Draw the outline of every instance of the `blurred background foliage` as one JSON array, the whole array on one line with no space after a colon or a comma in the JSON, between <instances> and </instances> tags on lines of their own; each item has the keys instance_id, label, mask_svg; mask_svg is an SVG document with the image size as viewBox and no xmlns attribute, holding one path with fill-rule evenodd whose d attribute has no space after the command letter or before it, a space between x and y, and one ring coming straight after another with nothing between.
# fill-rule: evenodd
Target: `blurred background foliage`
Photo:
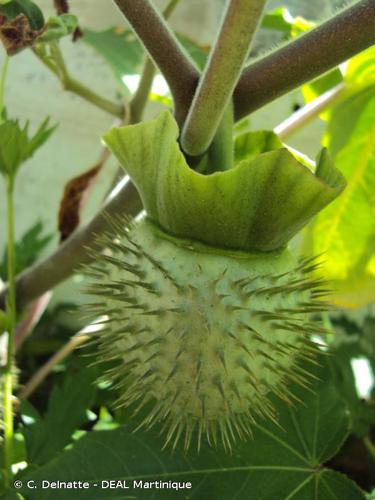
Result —
<instances>
[{"instance_id":1,"label":"blurred background foliage","mask_svg":"<svg viewBox=\"0 0 375 500\"><path fill-rule=\"evenodd\" d=\"M337 423L338 433L330 451L310 456L308 464L325 464L346 474L370 493L375 486L374 444L375 426L374 380L375 368L375 85L375 49L371 48L320 78L260 109L239 125L239 130L273 129L301 107L340 85L343 91L334 103L284 140L288 145L314 158L322 145L326 146L349 183L345 192L318 216L293 243L294 252L320 254L323 272L332 282L335 311L324 317L331 353L328 365L329 388L318 387L311 401L314 410L299 409L296 414L302 434L307 438L313 419ZM37 157L29 161L17 180L16 198L17 272L53 251L58 243L57 217L64 188L69 180L96 165L101 151L100 136L115 122L113 117L61 88L56 76L40 63L29 49L11 59L6 104L12 115L31 120L31 125L40 123L41 110L60 126ZM23 431L16 435L19 464L33 465L25 473L27 477L63 479L68 467L81 466L77 458L81 452L91 457L88 468L98 467L100 446L114 448L121 456L125 448L150 467L143 470L157 473L160 460L169 471L206 469L208 464L217 463L217 469L254 461L248 449L240 450L230 463L225 458L206 455L187 465L180 456L173 460L166 454L142 453L142 443L146 438L151 449L158 449L158 436L132 437L120 426L127 420L122 411L110 412L111 395L104 382L94 384L98 371L87 358L75 353L55 364L53 372L21 407ZM72 7L84 35L74 44L68 36L59 42L71 74L110 99L129 98L137 87L144 58L143 50L131 31L125 27L112 3L99 0L81 0ZM81 276L77 274L56 289L47 310L19 354L20 382L24 383L85 324L79 313ZM252 58L309 29L345 2L335 0L273 0L268 3L267 12L253 49ZM224 0L183 0L170 20L184 46L200 67L204 65L224 4ZM111 158L98 174L83 211L82 220L87 220L95 213L116 178L118 164ZM145 117L152 117L161 107L171 105L171 97L162 76L155 77ZM328 472L320 484L322 499L331 488L342 498L364 498L353 486L337 485ZM308 499L309 477L284 477L278 491L303 489ZM0 225L0 277L6 281L5 224ZM275 444L266 442L264 433L257 450L267 449L278 457L281 453ZM213 479L203 477L199 499L214 488ZM52 0L38 0L46 18L54 13ZM233 488L237 481L244 482L242 493L246 498L245 479L233 473L225 479ZM254 476L251 480L252 493L257 485L263 493L268 480ZM92 438L86 434L88 430L109 430L113 433ZM321 441L329 439L330 424L322 422ZM5 221L4 196L0 186L0 220ZM76 443L68 456L57 454L71 442ZM128 465L130 455L120 460L119 469ZM115 473L102 465L102 477ZM276 490L270 486L264 497L270 499ZM326 409L318 408L320 397Z\"/></svg>"}]
</instances>

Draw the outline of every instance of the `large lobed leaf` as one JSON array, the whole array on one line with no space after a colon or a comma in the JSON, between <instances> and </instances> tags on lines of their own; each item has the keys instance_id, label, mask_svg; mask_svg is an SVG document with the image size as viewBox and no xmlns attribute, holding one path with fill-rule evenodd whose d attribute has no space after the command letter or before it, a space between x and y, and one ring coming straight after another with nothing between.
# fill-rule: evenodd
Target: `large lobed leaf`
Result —
<instances>
[{"instance_id":1,"label":"large lobed leaf","mask_svg":"<svg viewBox=\"0 0 375 500\"><path fill-rule=\"evenodd\" d=\"M254 430L253 440L236 445L231 455L205 446L199 455L192 452L187 456L179 452L159 451L162 444L159 438L151 433L131 433L127 426L109 431L96 431L86 435L54 460L37 470L22 475L24 486L27 480L33 480L39 489L21 489L28 500L66 499L95 500L133 498L177 498L230 500L235 499L272 500L278 499L361 500L364 496L358 487L344 476L323 466L338 450L347 436L349 420L345 406L338 397L330 380L329 370L325 367L314 371L319 380L308 390L295 387L293 391L303 402L290 407L280 402L275 402L279 415L279 426L269 422L261 422ZM150 489L109 490L101 488L101 480L126 480L129 487L134 479L146 481L191 481L192 490L173 491ZM42 480L57 481L71 481L78 480L90 482L90 489L75 491L43 489L39 486Z\"/></svg>"},{"instance_id":2,"label":"large lobed leaf","mask_svg":"<svg viewBox=\"0 0 375 500\"><path fill-rule=\"evenodd\" d=\"M37 260L41 253L52 239L53 235L43 235L43 224L39 221L29 228L15 244L16 266L16 275L20 273L25 269L33 264ZM0 260L0 279L7 282L7 249L4 249L2 260Z\"/></svg>"},{"instance_id":3,"label":"large lobed leaf","mask_svg":"<svg viewBox=\"0 0 375 500\"><path fill-rule=\"evenodd\" d=\"M333 302L342 307L360 307L374 301L375 295L375 160L375 46L351 59L346 66L344 75L345 89L337 103L325 113L324 117L328 120L323 142L331 154L337 167L347 179L348 185L342 195L333 203L320 213L306 234L305 243L309 250L317 254L323 254L322 262L323 272L333 284L334 288ZM327 77L322 77L326 85L328 82Z\"/></svg>"}]
</instances>

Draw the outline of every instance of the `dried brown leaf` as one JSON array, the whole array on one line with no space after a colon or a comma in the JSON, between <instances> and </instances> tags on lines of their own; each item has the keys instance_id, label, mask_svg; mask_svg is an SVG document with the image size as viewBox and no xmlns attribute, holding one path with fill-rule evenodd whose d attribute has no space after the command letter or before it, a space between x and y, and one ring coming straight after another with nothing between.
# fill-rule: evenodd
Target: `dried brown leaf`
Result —
<instances>
[{"instance_id":1,"label":"dried brown leaf","mask_svg":"<svg viewBox=\"0 0 375 500\"><path fill-rule=\"evenodd\" d=\"M60 206L58 218L58 226L60 234L60 242L62 242L69 237L79 224L80 220L80 214L85 196L93 181L97 175L103 164L103 162L102 161L79 176L73 178L66 184Z\"/></svg>"},{"instance_id":2,"label":"dried brown leaf","mask_svg":"<svg viewBox=\"0 0 375 500\"><path fill-rule=\"evenodd\" d=\"M28 19L23 13L11 20L7 20L5 16L0 16L0 38L8 55L13 55L27 47L31 46L36 38L40 35L43 30L32 30Z\"/></svg>"}]
</instances>

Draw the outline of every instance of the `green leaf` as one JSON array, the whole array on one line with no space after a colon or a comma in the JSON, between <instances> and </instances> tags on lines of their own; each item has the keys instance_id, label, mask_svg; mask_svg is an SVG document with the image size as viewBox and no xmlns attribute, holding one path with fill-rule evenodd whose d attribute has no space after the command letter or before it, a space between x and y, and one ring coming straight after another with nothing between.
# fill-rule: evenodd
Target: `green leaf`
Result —
<instances>
[{"instance_id":1,"label":"green leaf","mask_svg":"<svg viewBox=\"0 0 375 500\"><path fill-rule=\"evenodd\" d=\"M263 17L261 23L261 27L264 28L281 32L288 38L291 36L292 26L291 22L292 16L288 9L284 7L280 7L266 13Z\"/></svg>"},{"instance_id":2,"label":"green leaf","mask_svg":"<svg viewBox=\"0 0 375 500\"><path fill-rule=\"evenodd\" d=\"M302 86L301 91L306 102L310 102L329 90L343 82L345 83L345 91L340 98L342 102L334 108L336 115L341 114L330 121L328 125L329 128L327 136L331 140L330 151L334 154L343 147L353 130L358 116L361 112L363 108L373 96L375 88L375 47L370 48L355 56L349 60L345 68L336 68L308 83ZM331 118L331 107L319 114L321 119L328 120ZM336 127L336 130L330 131L331 127Z\"/></svg>"},{"instance_id":3,"label":"green leaf","mask_svg":"<svg viewBox=\"0 0 375 500\"><path fill-rule=\"evenodd\" d=\"M42 34L37 38L38 42L48 42L59 39L68 35L72 34L78 26L78 20L76 16L69 14L64 14L57 16L53 16L49 18L46 24L46 27Z\"/></svg>"},{"instance_id":4,"label":"green leaf","mask_svg":"<svg viewBox=\"0 0 375 500\"><path fill-rule=\"evenodd\" d=\"M50 397L46 414L41 418L34 409L30 415L30 405L24 405L22 414L25 425L24 433L29 463L41 465L52 458L69 443L74 432L87 421L87 411L93 400L95 393L94 381L96 374L92 370L86 369L73 376L66 377L62 386L55 386ZM27 426L30 421L34 421L31 425Z\"/></svg>"},{"instance_id":5,"label":"green leaf","mask_svg":"<svg viewBox=\"0 0 375 500\"><path fill-rule=\"evenodd\" d=\"M301 16L293 17L289 10L284 7L280 7L266 13L262 18L261 27L263 28L281 32L284 36L282 38L286 39L298 36L300 34L305 32L314 27L315 23L308 21Z\"/></svg>"},{"instance_id":6,"label":"green leaf","mask_svg":"<svg viewBox=\"0 0 375 500\"><path fill-rule=\"evenodd\" d=\"M26 460L26 451L24 439L23 435L19 432L17 432L12 436L13 459L13 464L17 464ZM1 442L0 453L0 468L3 469L4 467L4 459L3 446L3 442ZM2 381L3 384L3 380Z\"/></svg>"},{"instance_id":7,"label":"green leaf","mask_svg":"<svg viewBox=\"0 0 375 500\"><path fill-rule=\"evenodd\" d=\"M353 133L355 135L355 129L358 124L364 110L372 99L374 95L375 87L367 86L350 93L348 96L331 109L323 142L334 157L345 147L351 142Z\"/></svg>"},{"instance_id":8,"label":"green leaf","mask_svg":"<svg viewBox=\"0 0 375 500\"><path fill-rule=\"evenodd\" d=\"M373 301L375 296L375 194L375 97L370 98L360 93L352 96L335 107L327 131L326 142L335 155L335 163L348 180L348 185L342 196L320 214L311 228L312 247L315 254L324 252L323 267L323 274L334 283L335 291L334 302L345 307L357 307ZM349 119L350 123L344 121Z\"/></svg>"},{"instance_id":9,"label":"green leaf","mask_svg":"<svg viewBox=\"0 0 375 500\"><path fill-rule=\"evenodd\" d=\"M143 58L144 51L135 36L131 31L126 31L115 28L111 28L103 31L98 32L87 29L84 30L84 36L82 40L98 52L105 60L112 70L118 82L124 85L123 76L128 75L139 74Z\"/></svg>"},{"instance_id":10,"label":"green leaf","mask_svg":"<svg viewBox=\"0 0 375 500\"><path fill-rule=\"evenodd\" d=\"M4 4L0 4L0 13L4 15L7 19L11 20L18 16L18 15L23 14L29 19L30 27L34 30L39 30L43 28L44 24L44 19L43 14L39 7L35 3L30 0L12 0Z\"/></svg>"},{"instance_id":11,"label":"green leaf","mask_svg":"<svg viewBox=\"0 0 375 500\"><path fill-rule=\"evenodd\" d=\"M18 120L7 120L0 125L0 173L10 178L14 178L21 164L31 157L32 157L36 150L42 146L54 131L57 126L48 128L49 121L48 117L40 126L34 136L29 137L28 132L29 122L26 122L25 126L21 128Z\"/></svg>"},{"instance_id":12,"label":"green leaf","mask_svg":"<svg viewBox=\"0 0 375 500\"><path fill-rule=\"evenodd\" d=\"M52 239L52 235L43 235L43 226L40 221L35 224L23 234L19 241L17 241L15 245L16 263L16 274L20 273L25 269L29 267L37 260L41 253ZM0 263L0 277L3 281L7 281L7 251L5 248L2 261Z\"/></svg>"},{"instance_id":13,"label":"green leaf","mask_svg":"<svg viewBox=\"0 0 375 500\"><path fill-rule=\"evenodd\" d=\"M359 83L364 83L368 84L375 83L375 46L373 46L368 49L362 52L349 60L346 70L345 74L345 78L346 82L358 84Z\"/></svg>"},{"instance_id":14,"label":"green leaf","mask_svg":"<svg viewBox=\"0 0 375 500\"><path fill-rule=\"evenodd\" d=\"M14 175L25 158L28 145L27 135L25 129L21 129L17 121L12 121L8 120L0 125L0 171L3 175L12 176Z\"/></svg>"},{"instance_id":15,"label":"green leaf","mask_svg":"<svg viewBox=\"0 0 375 500\"><path fill-rule=\"evenodd\" d=\"M330 364L332 368L333 378L336 387L345 402L350 412L352 425L352 433L361 439L370 435L371 426L375 424L375 404L369 400L359 397L356 387L356 383L354 373L351 365L351 361L356 358L363 358L366 354L361 345L359 337L355 335L352 335L343 342L332 349L332 355L330 358Z\"/></svg>"},{"instance_id":16,"label":"green leaf","mask_svg":"<svg viewBox=\"0 0 375 500\"><path fill-rule=\"evenodd\" d=\"M56 129L57 125L49 127L49 122L50 118L48 116L41 124L37 130L34 136L30 137L29 140L27 152L27 158L32 157L36 150L40 148L49 138Z\"/></svg>"},{"instance_id":17,"label":"green leaf","mask_svg":"<svg viewBox=\"0 0 375 500\"><path fill-rule=\"evenodd\" d=\"M183 238L193 239L219 247L259 251L268 251L282 247L320 210L334 199L344 188L345 182L326 154L321 155L315 175L285 148L277 148L280 143L276 138L269 139L271 133L264 133L268 138L263 145L270 148L254 155L251 145L245 158L232 169L208 175L203 175L189 168L177 144L178 128L170 112L163 112L156 120L137 125L112 129L105 135L104 140L127 170L138 189L149 217L163 227L166 231ZM239 139L239 148L243 149L243 141L254 144L249 135L247 139Z\"/></svg>"},{"instance_id":18,"label":"green leaf","mask_svg":"<svg viewBox=\"0 0 375 500\"><path fill-rule=\"evenodd\" d=\"M306 103L310 102L317 98L321 95L343 82L343 76L339 68L336 68L321 76L302 86L301 89L302 94ZM330 115L329 111L326 111L319 114L320 118L326 120L328 119Z\"/></svg>"},{"instance_id":19,"label":"green leaf","mask_svg":"<svg viewBox=\"0 0 375 500\"><path fill-rule=\"evenodd\" d=\"M204 447L199 454L191 452L188 456L181 452L159 451L162 443L158 435L152 433L130 432L127 426L108 431L96 431L89 433L53 461L36 471L26 471L22 481L33 480L37 486L42 480L89 481L92 488L78 491L76 497L82 500L99 500L130 497L143 498L189 498L197 500L216 498L223 500L231 500L235 498L260 500L291 499L305 500L310 498L346 500L360 500L365 497L358 487L346 477L322 466L339 450L347 435L349 422L347 413L330 380L329 369L322 368L314 373L321 379L314 383L310 391L299 388L292 389L304 402L291 407L279 402L275 402L279 415L279 426L269 422L261 422L254 430L253 440L239 443L230 454ZM162 496L159 489L132 489L133 480L154 481L190 481L193 489L176 491L163 489ZM101 480L126 480L131 489L101 489ZM48 490L23 490L29 500L43 500L51 497ZM66 500L66 490L53 490L54 499ZM76 498L71 491L69 498Z\"/></svg>"}]
</instances>

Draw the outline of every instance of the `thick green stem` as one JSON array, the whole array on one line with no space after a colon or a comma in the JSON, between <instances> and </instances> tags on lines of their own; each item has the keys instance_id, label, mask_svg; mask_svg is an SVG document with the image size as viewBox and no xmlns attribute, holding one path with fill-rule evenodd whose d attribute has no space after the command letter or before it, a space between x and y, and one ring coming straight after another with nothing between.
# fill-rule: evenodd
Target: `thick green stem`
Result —
<instances>
[{"instance_id":1,"label":"thick green stem","mask_svg":"<svg viewBox=\"0 0 375 500\"><path fill-rule=\"evenodd\" d=\"M13 451L13 435L14 431L13 424L13 410L12 406L13 390L13 375L12 370L13 366L14 344L14 338L16 322L16 302L15 279L15 262L14 239L14 218L13 195L13 179L7 178L7 234L8 238L7 247L8 281L7 311L8 321L8 331L7 358L4 373L4 401L3 405L4 419L4 456L5 486L9 488L12 477Z\"/></svg>"},{"instance_id":2,"label":"thick green stem","mask_svg":"<svg viewBox=\"0 0 375 500\"><path fill-rule=\"evenodd\" d=\"M93 104L97 107L117 117L122 118L124 117L124 107L106 98L101 96L77 80L71 77L67 68L60 49L56 43L51 45L52 51L55 60L52 59L36 49L32 51L45 66L58 77L64 89L78 95L87 101Z\"/></svg>"},{"instance_id":3,"label":"thick green stem","mask_svg":"<svg viewBox=\"0 0 375 500\"><path fill-rule=\"evenodd\" d=\"M230 103L227 107L216 134L212 142L208 152L208 167L205 173L208 174L218 171L222 171L230 169L233 165L234 155L234 140L233 128L234 124L233 105Z\"/></svg>"},{"instance_id":4,"label":"thick green stem","mask_svg":"<svg viewBox=\"0 0 375 500\"><path fill-rule=\"evenodd\" d=\"M245 70L236 88L234 95L235 115L238 120L280 96L315 78L341 63L375 43L375 0L362 0L290 43L251 64Z\"/></svg>"},{"instance_id":5,"label":"thick green stem","mask_svg":"<svg viewBox=\"0 0 375 500\"><path fill-rule=\"evenodd\" d=\"M129 0L114 0L119 8L133 28L151 57L165 78L171 90L174 100L176 120L182 124L187 114L196 86L199 76L198 71L162 17L148 0L127 1Z\"/></svg>"},{"instance_id":6,"label":"thick green stem","mask_svg":"<svg viewBox=\"0 0 375 500\"><path fill-rule=\"evenodd\" d=\"M247 59L250 47L265 5L265 0L230 0L215 44L213 48L208 62L199 83L182 132L181 144L185 152L191 156L199 156L207 150L214 137L241 73L243 66Z\"/></svg>"}]
</instances>

